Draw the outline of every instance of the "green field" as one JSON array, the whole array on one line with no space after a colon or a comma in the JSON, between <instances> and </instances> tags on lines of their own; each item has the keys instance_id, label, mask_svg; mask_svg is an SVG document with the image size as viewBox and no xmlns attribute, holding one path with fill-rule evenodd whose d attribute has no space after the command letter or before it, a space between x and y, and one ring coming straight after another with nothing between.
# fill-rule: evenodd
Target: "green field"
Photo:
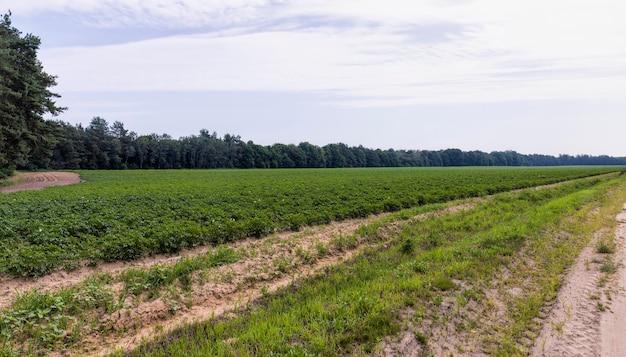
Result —
<instances>
[{"instance_id":1,"label":"green field","mask_svg":"<svg viewBox=\"0 0 626 357\"><path fill-rule=\"evenodd\" d=\"M527 355L538 330L537 320L547 303L553 300L561 284L561 275L597 230L614 226L614 213L619 212L626 197L624 178L610 180L581 180L551 188L500 194L468 210L411 221L401 214L362 228L357 234L363 236L375 236L386 243L372 249L344 264L268 296L233 318L218 318L202 323L188 325L144 345L133 352L132 356L206 356L254 356L261 355L306 356L369 355L382 352L384 340L399 334L418 344L410 351L428 355L484 354L498 356ZM403 221L401 231L386 237L380 237L380 227ZM610 258L589 267L605 271L598 264L611 264ZM601 244L613 245L609 230ZM520 289L520 293L509 293L514 288ZM512 276L503 276L503 272L510 272Z\"/></svg>"},{"instance_id":2,"label":"green field","mask_svg":"<svg viewBox=\"0 0 626 357\"><path fill-rule=\"evenodd\" d=\"M175 253L185 248L206 244L220 244L251 236L261 237L276 231L297 230L304 226L321 224L422 205L534 186L616 171L614 167L574 167L565 168L437 168L304 170L142 171L80 171L85 183L35 192L22 192L0 195L0 271L16 276L42 276L58 268L72 269L84 263L91 264L121 260L128 261L154 253Z\"/></svg>"},{"instance_id":3,"label":"green field","mask_svg":"<svg viewBox=\"0 0 626 357\"><path fill-rule=\"evenodd\" d=\"M402 338L425 355L476 353L503 356L527 354L537 332L537 320L561 286L562 273L596 232L603 232L598 251L609 255L588 268L613 271L610 253L616 250L612 237L615 216L626 200L626 175L617 167L571 167L567 168L501 168L167 171L83 171L84 184L0 195L2 272L18 277L44 276L58 269L70 270L120 260L127 261L166 252L176 259L160 259L156 265L143 267L124 266L115 271L94 273L63 287L23 290L0 309L0 356L39 355L63 351L72 355L89 354L149 327L156 339L145 341L133 351L107 352L122 355L258 356L263 355L306 356L376 355ZM193 324L174 324L173 332L161 326L204 301L202 295L229 311ZM175 256L181 249L208 244L209 249L183 257ZM350 228L338 228L337 220L358 219ZM290 284L268 290L271 285L287 277ZM141 313L156 313L155 317L141 319ZM373 219L372 213L393 212ZM599 297L598 306L611 303ZM259 237L242 243L244 237ZM295 233L278 235L281 230Z\"/></svg>"}]
</instances>

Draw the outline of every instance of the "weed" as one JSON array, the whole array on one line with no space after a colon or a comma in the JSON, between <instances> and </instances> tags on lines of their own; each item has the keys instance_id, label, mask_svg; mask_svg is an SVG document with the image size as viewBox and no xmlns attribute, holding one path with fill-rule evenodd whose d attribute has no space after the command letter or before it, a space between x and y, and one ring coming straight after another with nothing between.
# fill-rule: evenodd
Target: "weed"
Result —
<instances>
[{"instance_id":1,"label":"weed","mask_svg":"<svg viewBox=\"0 0 626 357\"><path fill-rule=\"evenodd\" d=\"M614 253L616 248L614 242L604 239L599 241L597 246L596 249L597 252L603 254L612 254Z\"/></svg>"},{"instance_id":2,"label":"weed","mask_svg":"<svg viewBox=\"0 0 626 357\"><path fill-rule=\"evenodd\" d=\"M598 279L597 286L601 288L606 286L607 282L608 282L609 278L607 275L603 275Z\"/></svg>"},{"instance_id":3,"label":"weed","mask_svg":"<svg viewBox=\"0 0 626 357\"><path fill-rule=\"evenodd\" d=\"M302 249L300 246L296 251L296 256L297 256L306 264L311 264L315 262L316 258L310 251Z\"/></svg>"},{"instance_id":4,"label":"weed","mask_svg":"<svg viewBox=\"0 0 626 357\"><path fill-rule=\"evenodd\" d=\"M273 260L273 264L276 269L281 273L287 273L292 264L291 259L287 257L280 257Z\"/></svg>"},{"instance_id":5,"label":"weed","mask_svg":"<svg viewBox=\"0 0 626 357\"><path fill-rule=\"evenodd\" d=\"M438 275L432 282L432 286L436 289L443 291L450 290L455 288L455 284L454 283L449 277L441 275Z\"/></svg>"},{"instance_id":6,"label":"weed","mask_svg":"<svg viewBox=\"0 0 626 357\"><path fill-rule=\"evenodd\" d=\"M557 321L552 321L551 323L553 330L555 330L556 331L558 336L561 337L563 332L564 322L565 321L555 322Z\"/></svg>"},{"instance_id":7,"label":"weed","mask_svg":"<svg viewBox=\"0 0 626 357\"><path fill-rule=\"evenodd\" d=\"M610 274L614 274L617 270L617 267L614 262L608 259L604 261L600 267L600 271L604 273Z\"/></svg>"},{"instance_id":8,"label":"weed","mask_svg":"<svg viewBox=\"0 0 626 357\"><path fill-rule=\"evenodd\" d=\"M428 336L425 334L421 332L416 330L415 333L415 337L418 342L423 345L427 345L428 340Z\"/></svg>"},{"instance_id":9,"label":"weed","mask_svg":"<svg viewBox=\"0 0 626 357\"><path fill-rule=\"evenodd\" d=\"M428 272L429 268L426 262L422 261L413 261L407 264L407 268L417 273L424 274Z\"/></svg>"},{"instance_id":10,"label":"weed","mask_svg":"<svg viewBox=\"0 0 626 357\"><path fill-rule=\"evenodd\" d=\"M407 237L408 238L405 238L400 247L400 251L405 254L409 254L413 253L414 249L414 244L412 239Z\"/></svg>"},{"instance_id":11,"label":"weed","mask_svg":"<svg viewBox=\"0 0 626 357\"><path fill-rule=\"evenodd\" d=\"M322 242L317 242L316 244L317 256L318 258L322 258L327 255L329 250L328 249Z\"/></svg>"}]
</instances>

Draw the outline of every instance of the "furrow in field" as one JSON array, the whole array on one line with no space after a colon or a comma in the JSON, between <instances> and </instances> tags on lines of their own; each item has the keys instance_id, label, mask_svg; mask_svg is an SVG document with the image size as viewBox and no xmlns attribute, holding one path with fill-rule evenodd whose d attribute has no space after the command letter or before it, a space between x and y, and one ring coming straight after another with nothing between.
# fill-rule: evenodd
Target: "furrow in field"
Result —
<instances>
[{"instance_id":1,"label":"furrow in field","mask_svg":"<svg viewBox=\"0 0 626 357\"><path fill-rule=\"evenodd\" d=\"M343 237L355 236L358 227L383 217L380 215L366 219L335 223L299 234L295 233L284 234L260 240L251 240L238 245L240 249L260 252L258 256L220 267L211 272L212 277L206 281L194 284L192 291L190 306L169 316L159 316L162 318L151 318L149 314L144 313L143 318L149 321L144 324L140 323L133 332L121 338L118 334L113 334L111 338L106 338L100 346L105 348L97 353L103 356L118 349L128 350L137 347L143 338L150 338L194 321L201 321L227 314L247 305L263 295L291 284L297 284L299 279L322 272L326 267L345 261L363 249L374 244L385 244L360 241L353 247L333 247L332 242ZM314 252L320 244L327 246L329 250L325 257L318 259L313 263L303 262L298 252L306 251ZM121 318L122 323L118 324L123 330L136 321L141 314L131 312ZM450 207L434 214L444 214L470 209L473 205L465 204ZM291 267L283 268L276 261L291 261ZM385 228L395 231L399 228L393 226ZM422 219L427 215L420 215L412 219ZM136 311L142 310L141 304Z\"/></svg>"},{"instance_id":2,"label":"furrow in field","mask_svg":"<svg viewBox=\"0 0 626 357\"><path fill-rule=\"evenodd\" d=\"M242 258L233 263L193 273L191 287L187 290L180 289L178 285L164 288L156 294L152 291L125 297L123 307L111 313L96 311L100 323L95 326L84 326L81 340L75 342L72 354L105 355L119 349L129 349L137 346L143 338L153 337L193 321L200 321L230 313L251 303L262 295L291 284L297 284L299 279L322 272L326 267L343 262L367 247L385 244L384 237L397 233L404 222L392 222L380 229L380 237L361 237L356 233L361 226L384 218L388 213L363 219L335 222L328 225L307 228L301 232L280 233L261 239L250 239L229 244L228 248L240 254ZM3 281L4 307L8 307L18 291L27 291L34 288L51 293L81 283L94 274L111 274L113 278L108 287L123 299L124 290L117 277L130 269L146 269L157 266L173 266L181 256L157 256L130 263L103 264L92 268L85 267L73 272L58 272L37 280L11 279ZM422 219L428 216L452 213L473 208L472 202L456 205L437 211L416 216L405 222ZM186 251L180 255L191 257L204 254L212 248L205 247ZM66 356L68 351L51 353ZM7 289L9 285L13 287L10 293Z\"/></svg>"}]
</instances>

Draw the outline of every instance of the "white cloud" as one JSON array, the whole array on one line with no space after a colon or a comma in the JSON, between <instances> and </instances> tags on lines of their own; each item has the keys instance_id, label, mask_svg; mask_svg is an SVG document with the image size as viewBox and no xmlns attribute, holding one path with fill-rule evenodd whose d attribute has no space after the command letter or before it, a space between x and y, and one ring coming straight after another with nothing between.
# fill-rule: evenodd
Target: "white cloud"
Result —
<instances>
[{"instance_id":1,"label":"white cloud","mask_svg":"<svg viewBox=\"0 0 626 357\"><path fill-rule=\"evenodd\" d=\"M618 98L626 88L626 24L622 21L626 3L608 0L570 0L532 1L510 0L426 1L404 0L372 1L356 0L329 1L315 0L289 1L252 0L174 1L108 0L24 1L18 8L35 11L53 10L96 16L99 23L108 26L216 26L230 30L98 47L59 48L42 51L41 57L47 71L59 76L59 91L158 91L173 90L321 92L336 94L345 105L402 105L420 103L500 101L534 99L574 99L596 97ZM280 26L312 18L333 19L341 26L333 26L332 22L302 23L296 28ZM411 32L433 32L438 41L417 41ZM456 24L454 31L446 32L436 24Z\"/></svg>"},{"instance_id":2,"label":"white cloud","mask_svg":"<svg viewBox=\"0 0 626 357\"><path fill-rule=\"evenodd\" d=\"M65 13L79 19L89 26L113 28L138 27L192 28L207 26L231 26L251 21L258 17L260 9L270 6L276 1L267 0L124 0L30 0L11 5L12 11L27 14L35 14L49 12Z\"/></svg>"}]
</instances>

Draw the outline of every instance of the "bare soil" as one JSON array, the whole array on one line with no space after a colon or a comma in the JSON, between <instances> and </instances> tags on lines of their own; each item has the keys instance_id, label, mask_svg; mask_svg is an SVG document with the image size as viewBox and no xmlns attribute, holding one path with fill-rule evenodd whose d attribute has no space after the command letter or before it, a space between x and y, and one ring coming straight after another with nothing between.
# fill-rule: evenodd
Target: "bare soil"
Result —
<instances>
[{"instance_id":1,"label":"bare soil","mask_svg":"<svg viewBox=\"0 0 626 357\"><path fill-rule=\"evenodd\" d=\"M619 268L607 291L613 294L609 309L602 313L600 321L600 334L601 338L600 353L601 356L622 356L626 355L626 340L623 334L626 329L626 223L626 205L624 205L623 210L617 217L618 225L615 235L615 240L619 246L614 259Z\"/></svg>"},{"instance_id":2,"label":"bare soil","mask_svg":"<svg viewBox=\"0 0 626 357\"><path fill-rule=\"evenodd\" d=\"M0 193L8 193L26 190L39 190L48 187L69 185L81 182L80 176L76 173L66 172L31 172L27 173L19 173L10 180L17 183L17 184L0 188Z\"/></svg>"},{"instance_id":3,"label":"bare soil","mask_svg":"<svg viewBox=\"0 0 626 357\"><path fill-rule=\"evenodd\" d=\"M386 244L384 239L378 242L359 241L355 247L331 247L331 240L353 235L358 228L384 216L380 215L365 219L336 222L328 225L308 228L301 232L287 232L260 239L251 239L231 244L228 248L249 254L238 262L200 272L194 276L191 292L181 300L164 294L152 299L144 298L126 301L124 309L101 316L101 322L108 332L102 333L96 329L85 332L85 337L75 348L50 355L105 355L120 349L127 350L135 347L144 339L165 333L192 321L201 321L235 312L265 294L291 284L298 284L299 280L312 274L322 273L326 267L345 261L366 247L376 244ZM597 241L605 232L598 232L597 237L585 248L569 270L562 288L539 323L540 327L530 354L536 356L626 356L626 340L622 335L626 327L626 204L624 210L617 218L620 223L616 231L617 249L613 259L619 268L617 273L609 276L600 271L600 262L607 256L596 252ZM478 342L485 337L486 331L500 319L506 308L495 296L499 294L494 287L491 292L486 288L487 299L494 304L487 310L471 304L459 310L454 299L443 301L437 314L451 317L448 323L424 322L431 324L430 351L438 355L450 353L472 356L485 355ZM199 247L174 256L153 256L130 263L101 264L96 267L82 267L71 272L60 271L35 280L0 276L0 309L9 306L19 292L35 289L51 291L78 284L94 273L107 273L115 276L130 268L145 268L155 265L171 265L183 256L194 256L206 253L211 247ZM0 188L0 192L11 192L78 183L80 179L77 174L64 172L22 173L18 178L22 184ZM419 356L426 352L416 336L416 328L411 321L412 311L406 311L409 326L402 335L384 340L379 355ZM468 320L481 322L477 326L460 333L454 327L455 322ZM470 204L451 207L435 214L443 214L473 208ZM384 228L387 232L380 232L383 237L398 231L402 223L397 222ZM519 291L512 289L503 292L511 296L520 295ZM319 245L329 248L325 254L319 255ZM416 215L412 220L424 218ZM285 266L278 262L288 262Z\"/></svg>"},{"instance_id":4,"label":"bare soil","mask_svg":"<svg viewBox=\"0 0 626 357\"><path fill-rule=\"evenodd\" d=\"M596 247L603 234L609 234L602 230L597 233L589 245L584 249L571 267L559 292L552 310L543 323L539 336L535 341L532 351L532 356L626 356L626 340L622 334L626 329L626 271L624 267L626 263L626 204L623 211L616 218L619 223L615 231L616 253L612 255L598 253ZM608 259L619 268L615 274L604 272L600 269Z\"/></svg>"},{"instance_id":5,"label":"bare soil","mask_svg":"<svg viewBox=\"0 0 626 357\"><path fill-rule=\"evenodd\" d=\"M571 266L563 278L563 285L556 297L546 301L537 318L533 319L531 327L518 342L524 353L534 356L626 356L626 339L622 338L626 327L626 238L626 203L623 212L617 216L618 226L615 233L607 228L600 229ZM524 296L525 281L519 278L519 272L539 272L535 260L523 250L497 275L498 279L472 286L464 286L463 282L455 281L459 288L443 300L437 308L429 304L424 310L434 312L426 315L410 308L403 312L404 329L399 335L385 338L379 346L377 356L489 356L490 341L500 341L499 327L506 324L508 303ZM483 291L484 295L479 304L472 300L465 305L460 305L457 297L465 289ZM597 252L598 240L611 238L614 233L617 246L615 254L601 254ZM603 272L607 258L619 269L615 274ZM549 232L557 239L568 232Z\"/></svg>"},{"instance_id":6,"label":"bare soil","mask_svg":"<svg viewBox=\"0 0 626 357\"><path fill-rule=\"evenodd\" d=\"M128 350L138 346L143 339L152 338L194 321L202 321L215 317L231 314L253 302L264 294L292 284L297 285L302 278L323 272L325 268L343 262L368 247L387 244L386 238L395 235L403 222L390 224L379 231L380 237L369 241L354 234L361 226L388 215L383 214L363 219L335 222L324 226L310 227L300 232L286 232L259 239L250 239L229 244L229 248L245 255L242 259L234 263L198 272L193 276L191 289L183 294L163 292L156 297L141 296L125 299L123 309L100 316L100 325L92 330L85 330L84 338L73 349L49 354L62 356L73 355L106 355L118 350ZM8 307L19 292L34 289L51 292L69 286L79 284L92 274L105 273L115 276L130 268L143 268L155 265L172 265L182 256L193 256L206 253L211 247L200 247L175 256L155 256L128 263L102 264L96 267L84 267L71 272L60 271L36 280L3 277L0 281L0 307ZM429 215L445 214L472 208L472 204L463 204L436 212L417 216L404 222L423 219ZM332 242L351 236L356 237L356 243L346 246ZM119 292L122 288L120 283L112 283L111 289ZM324 247L324 253L320 255L320 247Z\"/></svg>"}]
</instances>

